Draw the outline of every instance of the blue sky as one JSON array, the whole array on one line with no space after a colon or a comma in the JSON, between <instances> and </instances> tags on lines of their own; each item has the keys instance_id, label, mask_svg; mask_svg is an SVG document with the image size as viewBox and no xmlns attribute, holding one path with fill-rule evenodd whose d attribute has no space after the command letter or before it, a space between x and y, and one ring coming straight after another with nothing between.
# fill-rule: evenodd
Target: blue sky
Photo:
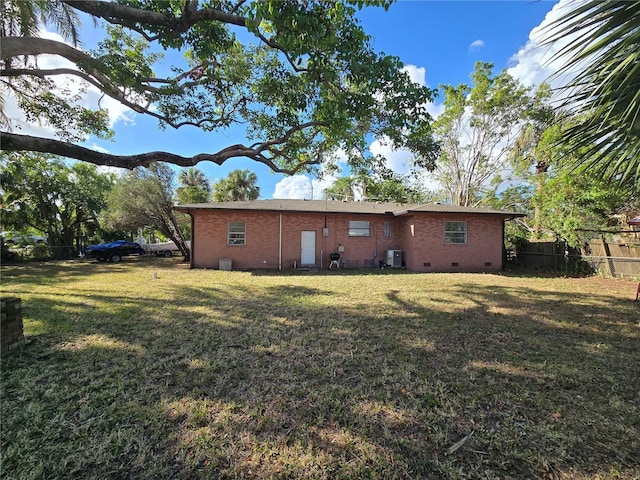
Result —
<instances>
[{"instance_id":1,"label":"blue sky","mask_svg":"<svg viewBox=\"0 0 640 480\"><path fill-rule=\"evenodd\" d=\"M382 9L366 9L359 14L367 32L373 37L376 49L399 56L404 63L425 68L428 86L435 87L441 84L457 84L469 81L469 76L476 61L493 62L498 70L508 67L510 59L528 41L531 30L540 24L556 2L549 1L398 1L386 12Z\"/></svg>"},{"instance_id":2,"label":"blue sky","mask_svg":"<svg viewBox=\"0 0 640 480\"><path fill-rule=\"evenodd\" d=\"M388 11L378 8L367 8L357 13L365 30L372 38L375 50L400 57L415 81L422 82L434 88L441 84L453 84L468 83L475 61L494 62L496 72L509 67L511 73L529 85L543 81L553 69L543 61L550 52L541 52L531 35L557 5L555 1L416 1L400 0L392 5ZM160 131L154 119L122 110L117 111L112 112L116 134L115 141L89 140L86 144L116 154L126 154L162 150L188 156L199 153L216 151L232 143L245 142L243 132L237 129L221 133L203 133L193 128ZM308 176L288 177L271 173L269 169L250 160L234 159L220 166L204 162L197 165L212 182L222 178L235 168L248 168L257 174L262 198L309 198L312 192L318 199L326 183L314 181ZM401 173L406 171L407 153L383 151L389 156L389 165ZM91 21L84 21L83 37L87 48L97 39ZM430 109L437 115L439 99Z\"/></svg>"}]
</instances>

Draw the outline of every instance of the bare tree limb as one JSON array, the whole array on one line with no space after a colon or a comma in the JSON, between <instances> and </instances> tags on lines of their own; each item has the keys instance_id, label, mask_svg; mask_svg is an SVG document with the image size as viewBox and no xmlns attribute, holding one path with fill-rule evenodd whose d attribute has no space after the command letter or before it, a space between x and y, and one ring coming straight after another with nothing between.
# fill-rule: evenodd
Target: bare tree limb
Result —
<instances>
[{"instance_id":1,"label":"bare tree limb","mask_svg":"<svg viewBox=\"0 0 640 480\"><path fill-rule=\"evenodd\" d=\"M182 167L194 166L203 161L208 161L220 165L232 158L245 157L264 164L274 172L293 175L308 166L319 163L319 159L299 163L293 168L280 168L273 160L264 154L265 149L247 147L240 144L233 145L212 154L204 153L189 157L185 157L167 152L156 151L133 155L127 155L121 156L100 152L60 140L16 134L2 131L0 135L0 145L4 151L34 151L52 154L75 159L98 165L131 169L142 166L147 166L154 162L161 162L170 163Z\"/></svg>"},{"instance_id":2,"label":"bare tree limb","mask_svg":"<svg viewBox=\"0 0 640 480\"><path fill-rule=\"evenodd\" d=\"M111 2L84 0L62 0L67 4L76 9L97 17L103 18L111 23L122 24L130 27L131 22L135 23L158 26L163 26L173 30L185 31L197 23L211 20L244 27L246 26L246 18L237 15L210 8L198 10L189 9L180 17L162 13L150 11Z\"/></svg>"},{"instance_id":3,"label":"bare tree limb","mask_svg":"<svg viewBox=\"0 0 640 480\"><path fill-rule=\"evenodd\" d=\"M73 47L58 41L34 37L3 37L0 43L0 58L7 58L19 56L32 56L46 54L51 54L60 56L76 64L90 65L95 61L91 56ZM142 113L146 113L144 108L126 99L125 94L116 86L111 81L108 77L94 69L86 73L100 83L90 82L107 95L118 101L137 112ZM83 75L75 74L79 76Z\"/></svg>"},{"instance_id":4,"label":"bare tree limb","mask_svg":"<svg viewBox=\"0 0 640 480\"><path fill-rule=\"evenodd\" d=\"M245 2L239 2L230 13L215 9L205 9L197 10L197 2L185 1L184 14L179 17L161 13L149 11L109 2L99 2L88 0L62 0L74 8L104 19L110 23L119 24L133 29L145 37L149 41L158 40L163 35L150 36L136 24L142 24L167 27L172 30L174 36L187 30L199 22L208 21L217 21L228 24L246 27L246 18L233 13ZM268 46L281 52L295 71L299 73L309 71L301 67L292 59L287 51L279 45L263 35L260 31L255 34Z\"/></svg>"},{"instance_id":5,"label":"bare tree limb","mask_svg":"<svg viewBox=\"0 0 640 480\"><path fill-rule=\"evenodd\" d=\"M246 0L241 0L234 6L233 7L229 13L233 14L244 4Z\"/></svg>"},{"instance_id":6,"label":"bare tree limb","mask_svg":"<svg viewBox=\"0 0 640 480\"><path fill-rule=\"evenodd\" d=\"M81 62L90 63L94 61L92 57L78 49L64 43L53 40L36 37L22 37L8 36L1 39L0 46L0 58L8 58L20 56L32 56L44 54L50 54L62 56L75 63Z\"/></svg>"},{"instance_id":7,"label":"bare tree limb","mask_svg":"<svg viewBox=\"0 0 640 480\"><path fill-rule=\"evenodd\" d=\"M270 140L256 145L259 150L264 150L269 148L274 145L282 144L288 141L291 137L295 133L303 130L309 128L327 126L329 125L325 122L310 121L293 127L288 130L283 136L276 138Z\"/></svg>"},{"instance_id":8,"label":"bare tree limb","mask_svg":"<svg viewBox=\"0 0 640 480\"><path fill-rule=\"evenodd\" d=\"M0 70L0 76L5 77L35 76L44 79L49 76L66 75L76 76L84 80L104 92L104 85L99 82L86 72L80 70L69 68L45 69L39 69L23 68L21 69L13 68L11 69ZM174 83L172 79L150 78L141 79L142 82L171 84ZM158 88L140 83L144 90L153 93L158 93L162 91ZM114 98L120 101L121 99L119 96Z\"/></svg>"},{"instance_id":9,"label":"bare tree limb","mask_svg":"<svg viewBox=\"0 0 640 480\"><path fill-rule=\"evenodd\" d=\"M188 121L178 122L149 108L149 103L146 107L130 100L122 90L111 82L109 78L94 70L89 73L79 70L68 68L49 69L51 70L27 69L9 69L0 71L0 76L9 78L30 75L45 79L48 76L67 74L79 77L116 101L138 113L151 116L173 128L178 129L184 126L191 126L200 127L208 123L214 128L224 123L226 118L224 114L217 118L205 118L198 121ZM23 55L28 56L38 54L55 54L74 62L91 62L91 57L83 52L60 42L40 38L4 37L0 45L0 58L19 56ZM184 79L199 69L204 68L204 65L200 65L179 76L178 80ZM171 84L176 81L168 79L147 79L154 82ZM154 87L140 84L150 93L157 93L161 91ZM186 86L176 84L175 87L178 91ZM243 102L241 101L236 102L236 106Z\"/></svg>"}]
</instances>

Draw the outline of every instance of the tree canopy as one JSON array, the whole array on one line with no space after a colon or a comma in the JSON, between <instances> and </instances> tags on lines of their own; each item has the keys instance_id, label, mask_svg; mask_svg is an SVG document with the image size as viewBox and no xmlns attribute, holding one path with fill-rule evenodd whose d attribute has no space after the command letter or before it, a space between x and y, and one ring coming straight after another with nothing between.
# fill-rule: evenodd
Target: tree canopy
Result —
<instances>
[{"instance_id":1,"label":"tree canopy","mask_svg":"<svg viewBox=\"0 0 640 480\"><path fill-rule=\"evenodd\" d=\"M174 204L173 200L174 172L169 165L159 162L151 165L147 168L138 168L126 173L118 178L108 197L104 218L107 227L134 231L139 228L150 227L157 230L174 242L187 261L190 257L190 251L184 239L180 226L173 209Z\"/></svg>"},{"instance_id":2,"label":"tree canopy","mask_svg":"<svg viewBox=\"0 0 640 480\"><path fill-rule=\"evenodd\" d=\"M364 201L374 202L378 201L404 203L422 203L428 200L429 196L416 182L412 182L410 177L387 172L385 176L363 175L337 177L326 191L325 194L328 199L344 201L354 200L359 197Z\"/></svg>"},{"instance_id":3,"label":"tree canopy","mask_svg":"<svg viewBox=\"0 0 640 480\"><path fill-rule=\"evenodd\" d=\"M505 71L497 75L493 75L493 63L477 62L471 76L474 85L461 84L457 86L449 85L442 86L444 94L444 111L434 124L434 130L441 147L435 170L434 177L447 193L449 202L457 205L470 206L478 204L489 186L496 188L502 180L501 176L509 165L510 153L520 129L528 117L533 100L529 95L530 91Z\"/></svg>"},{"instance_id":4,"label":"tree canopy","mask_svg":"<svg viewBox=\"0 0 640 480\"><path fill-rule=\"evenodd\" d=\"M161 161L187 167L207 160L220 165L232 158L245 157L264 164L276 172L293 173L308 170L329 159L340 148L361 162L368 136L386 137L398 147L412 148L430 163L434 144L429 137L429 117L424 106L432 99L433 91L412 82L398 58L374 52L369 37L355 18L355 6L389 6L389 0L351 0L345 3L326 0L203 1L173 0L158 2L131 0L112 2L88 0L38 1L4 0L0 46L2 93L12 95L28 120L39 122L55 133L55 139L12 132L12 120L4 115L0 140L5 151L39 151L102 165L133 168ZM56 89L54 80L66 74L139 114L156 118L161 128L197 128L215 135L235 125L246 126L247 142L187 157L174 152L157 151L115 155L81 145L88 135L105 138L112 135L106 110L98 104L91 109L81 104L79 94ZM103 21L105 37L94 51L83 50L76 42L79 11ZM41 21L53 23L72 43L34 36ZM45 54L71 62L72 68L39 68L38 59ZM160 65L165 50L182 53L184 60L167 68Z\"/></svg>"},{"instance_id":5,"label":"tree canopy","mask_svg":"<svg viewBox=\"0 0 640 480\"><path fill-rule=\"evenodd\" d=\"M106 198L114 182L113 175L98 172L95 166L79 162L69 165L60 158L28 152L4 154L0 166L0 198L2 206L2 215L1 222L3 229L21 230L27 228L31 228L43 233L57 257L71 254L76 237L86 235L90 238L100 230L98 216L106 204Z\"/></svg>"},{"instance_id":6,"label":"tree canopy","mask_svg":"<svg viewBox=\"0 0 640 480\"><path fill-rule=\"evenodd\" d=\"M621 227L619 219L635 213L640 207L640 185L629 178L621 182L612 182L597 170L584 165L577 167L578 160L585 157L584 150L577 150L574 145L562 141L565 134L575 125L581 123L581 117L575 118L557 110L552 116L544 116L521 133L514 151L514 164L520 172L521 182L501 192L489 201L491 207L513 209L529 213L528 218L518 220L516 225L507 226L507 238L516 236L521 239L540 238L564 239L571 247L578 247L587 240L597 235L598 231L609 231Z\"/></svg>"}]
</instances>

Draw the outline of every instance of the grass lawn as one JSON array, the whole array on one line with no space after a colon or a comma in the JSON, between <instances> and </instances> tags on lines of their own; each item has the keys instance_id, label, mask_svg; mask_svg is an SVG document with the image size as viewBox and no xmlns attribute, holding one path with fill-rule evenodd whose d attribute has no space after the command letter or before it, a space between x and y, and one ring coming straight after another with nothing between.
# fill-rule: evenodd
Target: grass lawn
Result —
<instances>
[{"instance_id":1,"label":"grass lawn","mask_svg":"<svg viewBox=\"0 0 640 480\"><path fill-rule=\"evenodd\" d=\"M360 479L424 478L433 479L640 479L640 302L634 302L636 282L598 278L549 278L510 274L414 274L388 271L291 274L191 270L172 259L126 259L120 264L74 262L2 267L2 295L21 297L27 345L21 352L1 359L1 479L216 479L247 478Z\"/></svg>"}]
</instances>

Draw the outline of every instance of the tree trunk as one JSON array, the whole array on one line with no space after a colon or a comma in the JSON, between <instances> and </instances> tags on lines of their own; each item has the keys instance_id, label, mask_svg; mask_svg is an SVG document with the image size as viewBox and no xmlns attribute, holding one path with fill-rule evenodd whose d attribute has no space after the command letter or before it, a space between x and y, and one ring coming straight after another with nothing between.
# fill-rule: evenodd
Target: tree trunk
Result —
<instances>
[{"instance_id":1,"label":"tree trunk","mask_svg":"<svg viewBox=\"0 0 640 480\"><path fill-rule=\"evenodd\" d=\"M537 189L538 195L542 191L544 184L544 174L549 170L549 165L544 161L541 160L536 163ZM534 224L533 231L536 236L541 232L541 208L537 203L534 207Z\"/></svg>"}]
</instances>

